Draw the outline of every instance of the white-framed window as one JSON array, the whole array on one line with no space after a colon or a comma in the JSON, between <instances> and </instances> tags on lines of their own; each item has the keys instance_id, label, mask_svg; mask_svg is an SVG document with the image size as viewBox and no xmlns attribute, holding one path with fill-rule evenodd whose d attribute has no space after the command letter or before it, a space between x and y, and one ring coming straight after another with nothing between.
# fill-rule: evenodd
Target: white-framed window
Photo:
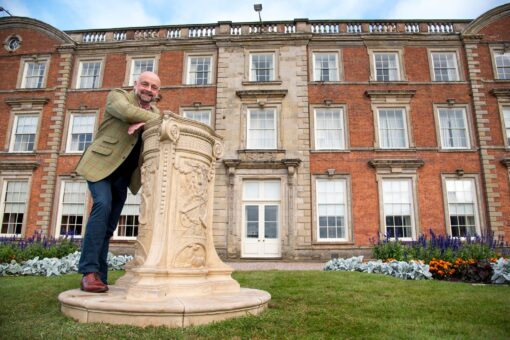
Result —
<instances>
[{"instance_id":1,"label":"white-framed window","mask_svg":"<svg viewBox=\"0 0 510 340\"><path fill-rule=\"evenodd\" d=\"M188 56L187 75L187 79L186 83L190 85L206 85L212 83L212 56Z\"/></svg>"},{"instance_id":2,"label":"white-framed window","mask_svg":"<svg viewBox=\"0 0 510 340\"><path fill-rule=\"evenodd\" d=\"M503 119L504 127L506 142L506 146L509 147L510 147L510 107L503 107Z\"/></svg>"},{"instance_id":3,"label":"white-framed window","mask_svg":"<svg viewBox=\"0 0 510 340\"><path fill-rule=\"evenodd\" d=\"M456 178L445 178L447 205L448 219L448 223L450 235L454 237L466 237L473 236L480 233L479 211L478 204L476 184L474 178L464 178L460 179Z\"/></svg>"},{"instance_id":4,"label":"white-framed window","mask_svg":"<svg viewBox=\"0 0 510 340\"><path fill-rule=\"evenodd\" d=\"M457 62L457 54L454 52L432 52L431 55L432 59L433 73L434 81L441 81L445 82L452 81L459 81L459 72Z\"/></svg>"},{"instance_id":5,"label":"white-framed window","mask_svg":"<svg viewBox=\"0 0 510 340\"><path fill-rule=\"evenodd\" d=\"M131 63L129 83L130 86L134 85L134 81L137 80L138 76L142 73L147 71L154 72L155 72L155 59L153 58L133 58L132 60L131 58Z\"/></svg>"},{"instance_id":6,"label":"white-framed window","mask_svg":"<svg viewBox=\"0 0 510 340\"><path fill-rule=\"evenodd\" d=\"M92 143L94 132L96 114L77 114L75 113L70 116L68 133L66 151L69 152L82 152Z\"/></svg>"},{"instance_id":7,"label":"white-framed window","mask_svg":"<svg viewBox=\"0 0 510 340\"><path fill-rule=\"evenodd\" d=\"M183 113L184 117L187 118L195 120L208 125L211 125L211 110L184 110Z\"/></svg>"},{"instance_id":8,"label":"white-framed window","mask_svg":"<svg viewBox=\"0 0 510 340\"><path fill-rule=\"evenodd\" d=\"M39 115L35 114L20 114L14 116L14 121L9 150L11 152L33 152L34 150L37 133L38 123L39 119Z\"/></svg>"},{"instance_id":9,"label":"white-framed window","mask_svg":"<svg viewBox=\"0 0 510 340\"><path fill-rule=\"evenodd\" d=\"M384 178L382 181L382 192L384 227L384 231L387 237L392 238L396 238L406 240L411 240L416 236L415 228L414 205L412 179L402 178Z\"/></svg>"},{"instance_id":10,"label":"white-framed window","mask_svg":"<svg viewBox=\"0 0 510 340\"><path fill-rule=\"evenodd\" d=\"M344 114L342 108L317 108L315 111L315 149L320 150L341 150L345 149L345 139Z\"/></svg>"},{"instance_id":11,"label":"white-framed window","mask_svg":"<svg viewBox=\"0 0 510 340\"><path fill-rule=\"evenodd\" d=\"M374 60L375 80L384 82L391 81L400 81L399 57L398 53L394 52L374 52L373 55Z\"/></svg>"},{"instance_id":12,"label":"white-framed window","mask_svg":"<svg viewBox=\"0 0 510 340\"><path fill-rule=\"evenodd\" d=\"M84 234L85 228L85 215L87 211L87 185L85 181L78 181L62 180L61 184L60 193L58 215L56 231L56 236L74 235L76 237L80 237Z\"/></svg>"},{"instance_id":13,"label":"white-framed window","mask_svg":"<svg viewBox=\"0 0 510 340\"><path fill-rule=\"evenodd\" d=\"M338 53L318 52L313 52L313 68L314 72L313 77L314 81L318 81L331 82L339 80L338 59Z\"/></svg>"},{"instance_id":14,"label":"white-framed window","mask_svg":"<svg viewBox=\"0 0 510 340\"><path fill-rule=\"evenodd\" d=\"M348 206L347 183L347 179L316 179L316 209L317 213L316 217L317 233L317 241L347 241L349 238L348 228L349 224L348 217Z\"/></svg>"},{"instance_id":15,"label":"white-framed window","mask_svg":"<svg viewBox=\"0 0 510 340\"><path fill-rule=\"evenodd\" d=\"M441 145L442 149L469 149L470 145L468 125L466 114L466 110L463 108L439 108L438 110Z\"/></svg>"},{"instance_id":16,"label":"white-framed window","mask_svg":"<svg viewBox=\"0 0 510 340\"><path fill-rule=\"evenodd\" d=\"M247 130L247 149L277 149L277 123L276 110L269 108L267 109L248 109Z\"/></svg>"},{"instance_id":17,"label":"white-framed window","mask_svg":"<svg viewBox=\"0 0 510 340\"><path fill-rule=\"evenodd\" d=\"M280 181L276 180L267 180L261 181L247 180L243 182L244 228L244 233L246 238L252 238L279 239L280 211Z\"/></svg>"},{"instance_id":18,"label":"white-framed window","mask_svg":"<svg viewBox=\"0 0 510 340\"><path fill-rule=\"evenodd\" d=\"M275 53L251 53L250 56L250 81L262 82L275 81Z\"/></svg>"},{"instance_id":19,"label":"white-framed window","mask_svg":"<svg viewBox=\"0 0 510 340\"><path fill-rule=\"evenodd\" d=\"M8 236L21 235L26 214L28 199L28 180L18 179L8 179L3 182L2 195L0 203L2 222L0 233L3 236Z\"/></svg>"},{"instance_id":20,"label":"white-framed window","mask_svg":"<svg viewBox=\"0 0 510 340\"><path fill-rule=\"evenodd\" d=\"M408 148L409 145L408 140L406 116L404 108L377 108L378 116L379 147L386 149L395 149Z\"/></svg>"},{"instance_id":21,"label":"white-framed window","mask_svg":"<svg viewBox=\"0 0 510 340\"><path fill-rule=\"evenodd\" d=\"M78 74L79 74L76 88L84 89L89 88L98 88L102 85L100 84L101 76L101 68L102 64L101 60L84 60L79 62L79 67Z\"/></svg>"},{"instance_id":22,"label":"white-framed window","mask_svg":"<svg viewBox=\"0 0 510 340\"><path fill-rule=\"evenodd\" d=\"M496 73L496 79L505 80L506 80L510 79L510 52L496 51L494 51L494 58Z\"/></svg>"},{"instance_id":23,"label":"white-framed window","mask_svg":"<svg viewBox=\"0 0 510 340\"><path fill-rule=\"evenodd\" d=\"M23 60L23 72L21 82L21 88L33 89L44 88L46 83L46 78L48 63L48 59L40 59L36 61L28 60Z\"/></svg>"},{"instance_id":24,"label":"white-framed window","mask_svg":"<svg viewBox=\"0 0 510 340\"><path fill-rule=\"evenodd\" d=\"M128 190L126 201L122 210L119 220L117 228L114 233L114 239L136 239L138 234L139 220L139 213L141 201L141 194L139 191L135 196Z\"/></svg>"}]
</instances>

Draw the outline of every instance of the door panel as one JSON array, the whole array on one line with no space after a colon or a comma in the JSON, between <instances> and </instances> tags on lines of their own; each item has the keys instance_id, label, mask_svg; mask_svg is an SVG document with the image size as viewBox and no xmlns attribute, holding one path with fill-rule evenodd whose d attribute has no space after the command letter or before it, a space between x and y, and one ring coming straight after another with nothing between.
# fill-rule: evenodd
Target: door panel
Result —
<instances>
[{"instance_id":1,"label":"door panel","mask_svg":"<svg viewBox=\"0 0 510 340\"><path fill-rule=\"evenodd\" d=\"M262 204L250 204L245 206L244 211L244 225L242 249L242 257L281 257L280 247L279 226L279 205L271 204L266 205Z\"/></svg>"}]
</instances>

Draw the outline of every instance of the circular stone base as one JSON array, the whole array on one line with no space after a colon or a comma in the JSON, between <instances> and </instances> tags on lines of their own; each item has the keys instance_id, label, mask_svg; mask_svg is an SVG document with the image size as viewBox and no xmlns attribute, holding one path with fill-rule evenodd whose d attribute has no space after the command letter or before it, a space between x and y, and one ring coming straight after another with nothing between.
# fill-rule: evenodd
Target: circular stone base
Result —
<instances>
[{"instance_id":1,"label":"circular stone base","mask_svg":"<svg viewBox=\"0 0 510 340\"><path fill-rule=\"evenodd\" d=\"M174 297L159 301L142 301L126 300L126 289L111 285L107 293L89 293L76 289L63 292L58 297L61 303L61 309L64 314L82 323L104 322L102 323L133 325L142 327L149 326L185 327L193 325L205 324L240 316L258 314L265 310L271 297L269 293L259 290L242 288L236 293L219 293L206 296L182 297Z\"/></svg>"}]
</instances>

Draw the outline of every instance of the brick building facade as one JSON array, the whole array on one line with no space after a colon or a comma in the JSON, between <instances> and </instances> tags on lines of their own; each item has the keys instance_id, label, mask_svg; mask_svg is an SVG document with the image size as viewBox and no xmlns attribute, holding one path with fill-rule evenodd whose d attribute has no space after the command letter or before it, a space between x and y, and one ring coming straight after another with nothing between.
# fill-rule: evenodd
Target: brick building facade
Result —
<instances>
[{"instance_id":1,"label":"brick building facade","mask_svg":"<svg viewBox=\"0 0 510 340\"><path fill-rule=\"evenodd\" d=\"M82 234L90 205L86 184L73 170L80 156L90 142L104 112L105 97L113 87L130 88L137 74L147 69L159 73L162 83L159 107L211 125L225 140L224 160L217 167L214 209L214 235L219 255L230 258L322 259L368 252L371 238L380 233L409 240L429 231L461 237L489 231L510 240L510 4L493 9L474 20L433 21L411 20L350 21L297 19L289 22L235 23L96 30L61 31L33 18L0 17L0 40L5 44L0 51L0 190L1 236L30 236L36 231L53 236L69 233ZM139 196L129 196L114 243L127 252L136 239Z\"/></svg>"}]
</instances>

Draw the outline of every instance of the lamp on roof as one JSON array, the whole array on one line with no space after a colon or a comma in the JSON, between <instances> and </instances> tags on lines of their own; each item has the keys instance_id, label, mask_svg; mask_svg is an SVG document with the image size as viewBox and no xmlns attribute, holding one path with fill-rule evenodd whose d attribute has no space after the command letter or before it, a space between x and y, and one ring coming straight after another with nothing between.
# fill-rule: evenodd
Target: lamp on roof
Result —
<instances>
[{"instance_id":1,"label":"lamp on roof","mask_svg":"<svg viewBox=\"0 0 510 340\"><path fill-rule=\"evenodd\" d=\"M8 10L3 7L0 6L0 12L3 12L1 11L6 12L9 16L13 16L12 15Z\"/></svg>"},{"instance_id":2,"label":"lamp on roof","mask_svg":"<svg viewBox=\"0 0 510 340\"><path fill-rule=\"evenodd\" d=\"M261 16L260 12L262 11L262 4L254 4L254 10L258 13L259 17L259 21L261 22Z\"/></svg>"}]
</instances>

